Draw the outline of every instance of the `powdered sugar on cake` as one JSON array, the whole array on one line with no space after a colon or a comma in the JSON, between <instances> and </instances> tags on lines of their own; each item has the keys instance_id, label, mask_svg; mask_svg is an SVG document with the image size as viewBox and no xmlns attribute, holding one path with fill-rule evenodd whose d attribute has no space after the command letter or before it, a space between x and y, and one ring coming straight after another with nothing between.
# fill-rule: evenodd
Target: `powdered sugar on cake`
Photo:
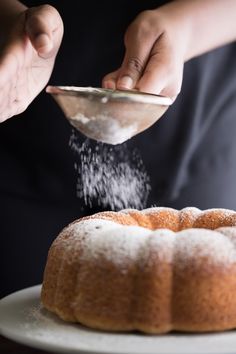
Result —
<instances>
[{"instance_id":1,"label":"powdered sugar on cake","mask_svg":"<svg viewBox=\"0 0 236 354\"><path fill-rule=\"evenodd\" d=\"M65 229L64 233L70 236L66 239L61 238L60 242L63 240L65 248L76 248L76 245L83 250L79 257L84 260L91 260L103 259L123 268L132 261L144 262L146 267L148 263L156 262L157 259L168 263L174 262L176 267L185 267L190 263L197 264L203 260L209 264L217 266L226 266L236 262L236 227L223 227L215 230L197 229L190 228L177 232L166 229L159 229L154 231L138 226L132 226L122 225L116 222L107 220L94 218L74 223ZM202 215L201 211L195 208L188 208L188 211L195 212L197 216Z\"/></svg>"}]
</instances>

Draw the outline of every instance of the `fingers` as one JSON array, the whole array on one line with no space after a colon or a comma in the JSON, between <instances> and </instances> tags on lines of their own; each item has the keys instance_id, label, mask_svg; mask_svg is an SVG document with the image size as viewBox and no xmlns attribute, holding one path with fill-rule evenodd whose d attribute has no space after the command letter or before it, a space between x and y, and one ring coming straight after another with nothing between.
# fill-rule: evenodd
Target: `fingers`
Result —
<instances>
[{"instance_id":1,"label":"fingers","mask_svg":"<svg viewBox=\"0 0 236 354\"><path fill-rule=\"evenodd\" d=\"M138 50L131 48L131 50L128 50L125 55L124 61L121 68L119 72L119 75L116 80L117 80L117 88L121 90L132 89L135 87L137 82L141 76L143 72L145 66L146 60L146 58L138 52Z\"/></svg>"},{"instance_id":2,"label":"fingers","mask_svg":"<svg viewBox=\"0 0 236 354\"><path fill-rule=\"evenodd\" d=\"M126 50L123 62L119 70L109 74L103 79L103 87L122 90L131 89L137 89L144 92L155 94L159 94L171 97L176 97L180 91L182 80L184 58L181 44L177 41L175 32L169 29L171 23L163 21L163 16L160 12L151 10L142 12L129 27L125 35L125 42Z\"/></svg>"},{"instance_id":3,"label":"fingers","mask_svg":"<svg viewBox=\"0 0 236 354\"><path fill-rule=\"evenodd\" d=\"M118 70L111 73L105 76L102 83L104 88L116 89L116 88L121 90L134 88L140 91L154 94L158 94L175 99L180 91L182 81L183 67L183 63L177 57L170 46L164 34L158 38L151 50L148 54L143 61L143 68L138 64L126 59L129 58L127 53L122 67ZM145 50L148 46L141 48L141 45L139 53L143 52L145 57ZM140 53L137 57L141 57Z\"/></svg>"},{"instance_id":4,"label":"fingers","mask_svg":"<svg viewBox=\"0 0 236 354\"><path fill-rule=\"evenodd\" d=\"M0 106L0 121L3 121L11 117L24 111L26 108L47 83L52 71L55 57L61 43L63 32L63 24L59 14L53 7L46 5L27 10L19 16L8 37L0 58L0 87L1 91Z\"/></svg>"},{"instance_id":5,"label":"fingers","mask_svg":"<svg viewBox=\"0 0 236 354\"><path fill-rule=\"evenodd\" d=\"M135 87L142 74L144 70L154 43L156 39L157 33L154 33L150 28L150 23L146 21L140 21L138 18L128 29L125 36L125 41L126 51L124 59L117 78L117 89L131 89Z\"/></svg>"},{"instance_id":6,"label":"fingers","mask_svg":"<svg viewBox=\"0 0 236 354\"><path fill-rule=\"evenodd\" d=\"M136 88L141 91L153 94L158 94L169 97L174 98L179 94L181 87L183 71L183 62L178 58L169 44L167 39L165 37L163 33L155 44L150 54L150 56L144 71L142 75L136 85Z\"/></svg>"},{"instance_id":7,"label":"fingers","mask_svg":"<svg viewBox=\"0 0 236 354\"><path fill-rule=\"evenodd\" d=\"M119 74L119 70L117 70L113 72L108 74L103 78L102 83L102 87L107 88L105 89L110 89L115 90L116 88L116 84L117 78Z\"/></svg>"},{"instance_id":8,"label":"fingers","mask_svg":"<svg viewBox=\"0 0 236 354\"><path fill-rule=\"evenodd\" d=\"M59 48L62 39L63 33L63 23L59 14L57 10L53 7L49 5L44 5L38 7L30 8L26 13L26 18L25 29L30 39L33 46L40 56L44 58L48 58L55 55Z\"/></svg>"}]
</instances>

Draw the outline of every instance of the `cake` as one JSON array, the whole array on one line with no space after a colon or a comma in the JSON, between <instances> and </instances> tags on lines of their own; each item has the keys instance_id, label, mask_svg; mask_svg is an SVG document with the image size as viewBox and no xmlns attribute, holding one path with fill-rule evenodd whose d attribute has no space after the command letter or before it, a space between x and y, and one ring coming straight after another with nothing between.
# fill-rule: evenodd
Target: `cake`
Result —
<instances>
[{"instance_id":1,"label":"cake","mask_svg":"<svg viewBox=\"0 0 236 354\"><path fill-rule=\"evenodd\" d=\"M169 208L151 208L141 211L129 209L118 212L102 212L75 221L63 229L50 248L44 275L41 297L43 306L66 321L77 322L92 328L111 331L126 331L137 330L142 332L155 334L173 331L201 332L220 331L236 328L236 212L224 209L211 209L204 211L194 208L186 208L179 211Z\"/></svg>"}]
</instances>

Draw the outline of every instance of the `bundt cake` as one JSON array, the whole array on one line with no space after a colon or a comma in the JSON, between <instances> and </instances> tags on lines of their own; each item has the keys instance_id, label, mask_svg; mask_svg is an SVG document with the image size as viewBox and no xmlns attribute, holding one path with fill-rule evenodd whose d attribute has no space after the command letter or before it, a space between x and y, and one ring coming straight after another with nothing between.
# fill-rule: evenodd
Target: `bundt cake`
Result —
<instances>
[{"instance_id":1,"label":"bundt cake","mask_svg":"<svg viewBox=\"0 0 236 354\"><path fill-rule=\"evenodd\" d=\"M236 212L223 209L211 209L204 211L194 208L186 208L179 211L168 208L152 208L141 211L130 209L117 212L103 212L77 220L64 229L51 246L45 270L41 298L44 306L66 321L77 322L93 328L112 331L125 331L136 330L148 333L165 333L173 330L193 332L218 331L236 328Z\"/></svg>"}]
</instances>

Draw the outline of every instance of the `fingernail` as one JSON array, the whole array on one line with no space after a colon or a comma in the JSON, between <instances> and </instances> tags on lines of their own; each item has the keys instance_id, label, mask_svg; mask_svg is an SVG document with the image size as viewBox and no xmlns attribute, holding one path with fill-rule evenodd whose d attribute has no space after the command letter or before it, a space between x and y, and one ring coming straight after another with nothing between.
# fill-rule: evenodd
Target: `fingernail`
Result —
<instances>
[{"instance_id":1,"label":"fingernail","mask_svg":"<svg viewBox=\"0 0 236 354\"><path fill-rule=\"evenodd\" d=\"M103 85L105 89L110 89L115 90L116 89L116 85L114 81L108 80L110 81L105 81Z\"/></svg>"},{"instance_id":2,"label":"fingernail","mask_svg":"<svg viewBox=\"0 0 236 354\"><path fill-rule=\"evenodd\" d=\"M127 75L124 76L119 79L117 84L118 88L129 89L131 89L133 86L133 81L131 77Z\"/></svg>"}]
</instances>

